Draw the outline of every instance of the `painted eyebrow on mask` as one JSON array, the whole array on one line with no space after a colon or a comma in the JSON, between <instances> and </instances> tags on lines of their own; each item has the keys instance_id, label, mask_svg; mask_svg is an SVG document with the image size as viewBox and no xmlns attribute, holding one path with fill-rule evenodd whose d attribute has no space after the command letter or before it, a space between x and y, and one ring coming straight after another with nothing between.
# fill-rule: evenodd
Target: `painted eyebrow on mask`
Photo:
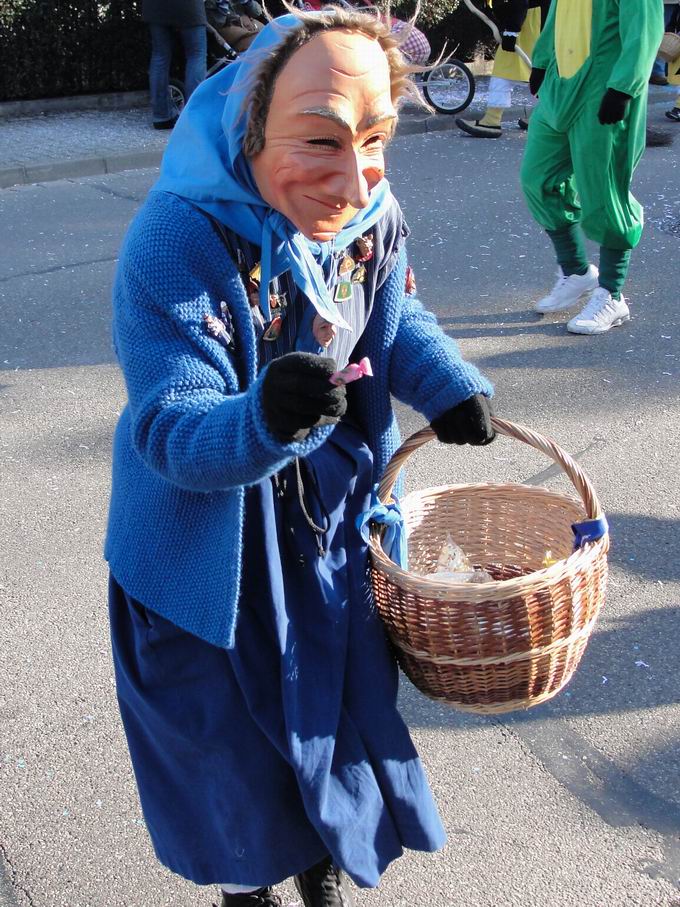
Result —
<instances>
[{"instance_id":1,"label":"painted eyebrow on mask","mask_svg":"<svg viewBox=\"0 0 680 907\"><path fill-rule=\"evenodd\" d=\"M352 126L336 111L329 107L312 107L302 111L302 115L310 115L323 117L330 120L348 131L353 132ZM396 114L391 114L377 114L367 119L362 126L363 130L367 130L378 124L389 120L394 124L398 118Z\"/></svg>"}]
</instances>

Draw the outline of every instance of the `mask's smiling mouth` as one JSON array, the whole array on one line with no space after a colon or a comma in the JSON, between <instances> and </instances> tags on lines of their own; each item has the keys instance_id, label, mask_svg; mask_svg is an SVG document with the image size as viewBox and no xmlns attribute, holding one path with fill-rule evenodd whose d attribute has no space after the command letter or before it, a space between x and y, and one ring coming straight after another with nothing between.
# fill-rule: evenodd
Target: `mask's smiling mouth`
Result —
<instances>
[{"instance_id":1,"label":"mask's smiling mouth","mask_svg":"<svg viewBox=\"0 0 680 907\"><path fill-rule=\"evenodd\" d=\"M347 206L341 203L330 203L318 198L307 195L302 196L311 201L324 207L337 214L341 213Z\"/></svg>"}]
</instances>

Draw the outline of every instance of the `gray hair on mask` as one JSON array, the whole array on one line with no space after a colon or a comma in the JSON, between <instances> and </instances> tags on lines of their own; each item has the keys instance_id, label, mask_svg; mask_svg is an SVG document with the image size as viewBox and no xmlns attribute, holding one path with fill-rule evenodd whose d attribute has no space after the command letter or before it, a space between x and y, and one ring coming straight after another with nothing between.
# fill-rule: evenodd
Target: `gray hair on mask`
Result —
<instances>
[{"instance_id":1,"label":"gray hair on mask","mask_svg":"<svg viewBox=\"0 0 680 907\"><path fill-rule=\"evenodd\" d=\"M401 100L408 97L420 106L429 107L422 98L410 75L428 68L410 64L398 48L410 35L410 28L398 35L391 34L389 13L383 20L376 8L353 9L336 6L329 6L320 11L308 13L287 5L288 12L299 20L299 26L286 32L283 39L254 69L246 103L248 122L243 145L245 155L250 158L259 153L265 146L265 126L277 78L293 54L319 33L335 30L347 30L377 40L386 55L389 68L392 100L396 107Z\"/></svg>"}]
</instances>

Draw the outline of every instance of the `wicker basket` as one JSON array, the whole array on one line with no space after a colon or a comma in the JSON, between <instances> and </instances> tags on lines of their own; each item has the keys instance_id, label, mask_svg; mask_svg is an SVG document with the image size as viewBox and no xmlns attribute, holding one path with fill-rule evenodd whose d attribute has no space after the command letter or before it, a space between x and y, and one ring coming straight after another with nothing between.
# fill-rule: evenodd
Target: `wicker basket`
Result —
<instances>
[{"instance_id":1,"label":"wicker basket","mask_svg":"<svg viewBox=\"0 0 680 907\"><path fill-rule=\"evenodd\" d=\"M657 55L666 61L671 63L680 57L680 34L669 32L665 32Z\"/></svg>"},{"instance_id":2,"label":"wicker basket","mask_svg":"<svg viewBox=\"0 0 680 907\"><path fill-rule=\"evenodd\" d=\"M412 493L400 501L408 534L409 572L400 568L382 551L380 525L372 524L370 537L371 571L375 601L404 673L426 696L472 713L498 713L527 708L550 699L569 681L581 658L604 599L607 576L608 535L575 551L571 523L603 516L593 487L579 466L553 442L528 429L494 417L495 431L524 442L556 460L579 492L581 501L563 494L536 487L512 484L485 484L445 486ZM449 533L474 564L487 568L495 581L479 584L451 583L420 575L434 570L439 552ZM381 502L388 502L399 471L410 455L435 436L429 426L410 437L391 459L378 489ZM546 568L542 566L548 548L559 561Z\"/></svg>"}]
</instances>

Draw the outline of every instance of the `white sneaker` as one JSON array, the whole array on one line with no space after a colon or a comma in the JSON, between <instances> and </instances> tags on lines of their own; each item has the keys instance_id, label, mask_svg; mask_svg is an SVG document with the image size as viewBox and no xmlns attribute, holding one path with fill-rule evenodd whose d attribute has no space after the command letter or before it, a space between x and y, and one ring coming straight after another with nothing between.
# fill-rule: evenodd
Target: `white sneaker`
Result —
<instances>
[{"instance_id":1,"label":"white sneaker","mask_svg":"<svg viewBox=\"0 0 680 907\"><path fill-rule=\"evenodd\" d=\"M558 269L558 279L550 294L535 303L534 310L541 313L550 313L565 310L574 306L578 303L582 296L598 287L599 271L594 265L589 265L586 274L565 276L561 268Z\"/></svg>"},{"instance_id":2,"label":"white sneaker","mask_svg":"<svg viewBox=\"0 0 680 907\"><path fill-rule=\"evenodd\" d=\"M582 311L568 322L567 327L568 331L579 334L597 334L606 332L612 327L621 325L631 319L629 309L622 294L619 300L613 299L611 294L606 288L598 287L593 293L589 301Z\"/></svg>"}]
</instances>

